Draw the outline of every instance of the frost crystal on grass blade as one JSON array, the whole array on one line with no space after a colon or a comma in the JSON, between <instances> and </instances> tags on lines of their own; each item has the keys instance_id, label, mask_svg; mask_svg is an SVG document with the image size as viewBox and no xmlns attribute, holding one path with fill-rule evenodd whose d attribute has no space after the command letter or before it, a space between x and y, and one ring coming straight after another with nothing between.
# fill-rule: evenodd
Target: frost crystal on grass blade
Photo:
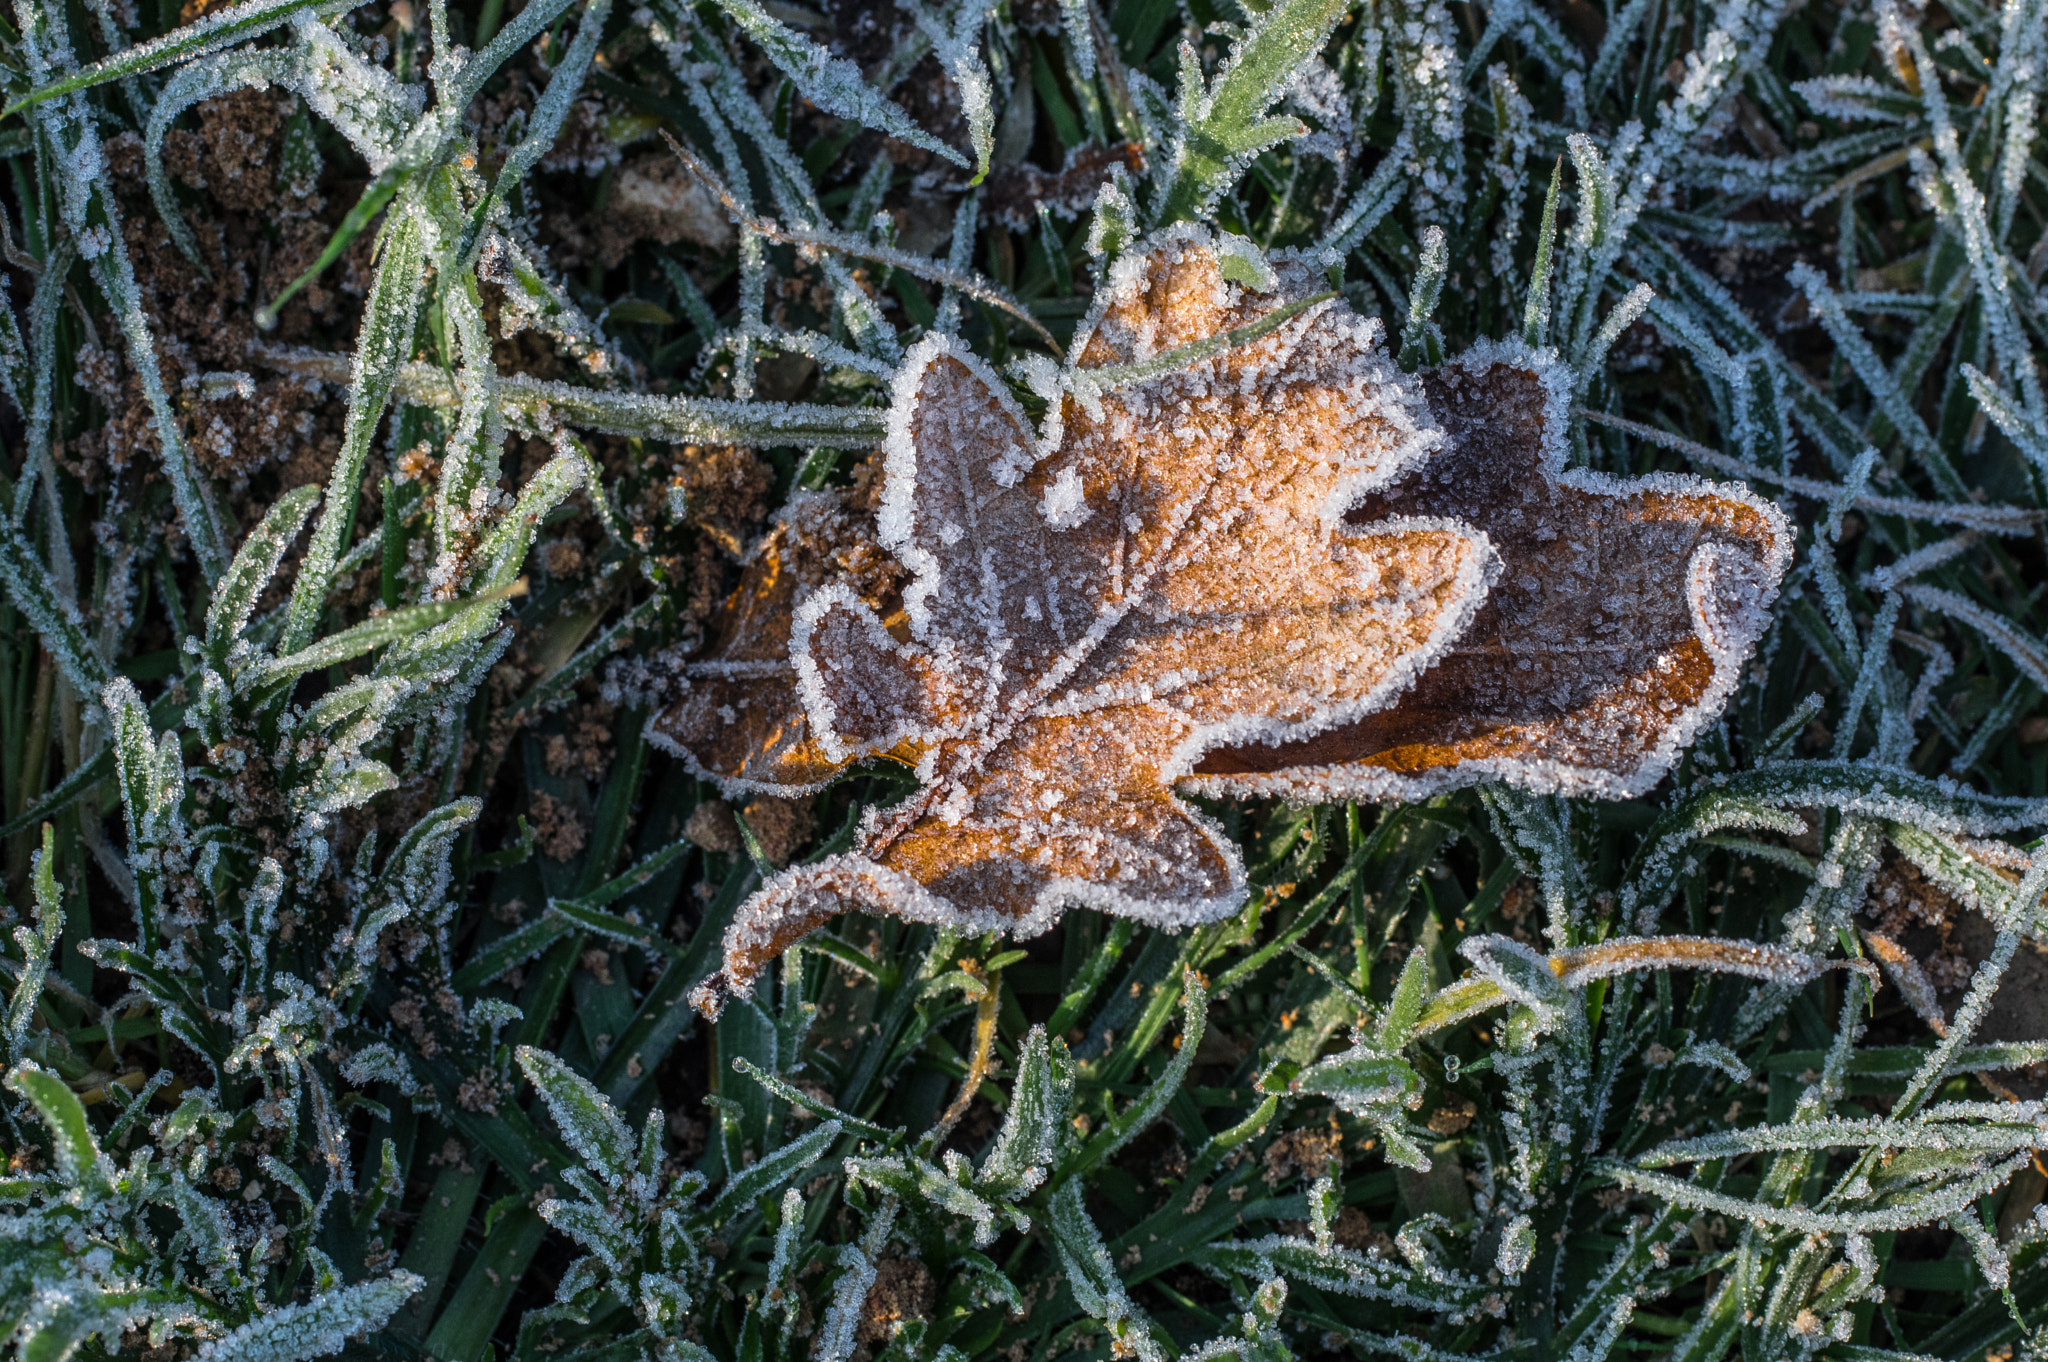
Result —
<instances>
[{"instance_id":1,"label":"frost crystal on grass blade","mask_svg":"<svg viewBox=\"0 0 2048 1362\"><path fill-rule=\"evenodd\" d=\"M376 1331L424 1283L416 1273L398 1271L383 1279L358 1284L327 1293L303 1305L288 1306L240 1328L232 1334L202 1348L197 1356L207 1362L281 1362L329 1355L340 1351L349 1339Z\"/></svg>"},{"instance_id":2,"label":"frost crystal on grass blade","mask_svg":"<svg viewBox=\"0 0 2048 1362\"><path fill-rule=\"evenodd\" d=\"M957 150L918 127L900 108L869 87L857 65L822 48L777 20L751 0L719 0L720 7L736 24L754 38L807 97L820 108L878 130L962 165L967 163Z\"/></svg>"}]
</instances>

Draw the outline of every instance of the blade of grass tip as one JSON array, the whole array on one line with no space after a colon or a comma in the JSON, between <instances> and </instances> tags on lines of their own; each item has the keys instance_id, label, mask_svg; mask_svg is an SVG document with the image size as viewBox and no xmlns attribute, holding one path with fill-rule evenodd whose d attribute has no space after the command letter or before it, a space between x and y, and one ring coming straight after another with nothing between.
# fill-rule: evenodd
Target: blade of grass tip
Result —
<instances>
[{"instance_id":1,"label":"blade of grass tip","mask_svg":"<svg viewBox=\"0 0 2048 1362\"><path fill-rule=\"evenodd\" d=\"M757 835L739 810L735 809L732 815L742 838L743 846L756 872L764 881L772 878L780 868L768 856Z\"/></svg>"},{"instance_id":2,"label":"blade of grass tip","mask_svg":"<svg viewBox=\"0 0 2048 1362\"><path fill-rule=\"evenodd\" d=\"M1108 974L1134 935L1135 927L1130 918L1112 918L1108 933L1073 980L1046 1026L1049 1035L1063 1035L1077 1020L1095 996Z\"/></svg>"},{"instance_id":3,"label":"blade of grass tip","mask_svg":"<svg viewBox=\"0 0 2048 1362\"><path fill-rule=\"evenodd\" d=\"M707 343L718 333L717 321L702 291L682 263L667 254L659 258L659 263L676 294L679 305L702 341Z\"/></svg>"},{"instance_id":4,"label":"blade of grass tip","mask_svg":"<svg viewBox=\"0 0 2048 1362\"><path fill-rule=\"evenodd\" d=\"M1283 0L1254 19L1245 37L1237 42L1213 86L1200 101L1200 119L1186 130L1173 183L1158 214L1161 224L1193 217L1247 167L1253 154L1298 133L1303 126L1294 118L1265 118L1266 111L1286 93L1302 63L1319 50L1350 7L1344 0Z\"/></svg>"},{"instance_id":5,"label":"blade of grass tip","mask_svg":"<svg viewBox=\"0 0 2048 1362\"><path fill-rule=\"evenodd\" d=\"M331 476L327 496L293 589L279 651L291 654L304 648L313 638L345 533L353 521L364 466L383 410L401 366L410 354L426 259L423 227L404 201L387 225L383 258L374 281L359 338L351 378L342 449Z\"/></svg>"},{"instance_id":6,"label":"blade of grass tip","mask_svg":"<svg viewBox=\"0 0 2048 1362\"><path fill-rule=\"evenodd\" d=\"M512 968L545 950L576 927L565 915L549 911L476 949L452 977L452 983L459 992L469 993L494 981Z\"/></svg>"},{"instance_id":7,"label":"blade of grass tip","mask_svg":"<svg viewBox=\"0 0 2048 1362\"><path fill-rule=\"evenodd\" d=\"M484 239L484 225L556 142L562 124L582 86L610 12L610 0L585 0L585 9L567 54L555 66L546 88L529 117L527 130L496 176L490 192L478 202L465 223L463 235L446 254L463 270L473 269Z\"/></svg>"},{"instance_id":8,"label":"blade of grass tip","mask_svg":"<svg viewBox=\"0 0 2048 1362\"><path fill-rule=\"evenodd\" d=\"M594 909L602 908L647 884L696 845L685 836L645 856L626 871L579 896L573 902L578 906Z\"/></svg>"},{"instance_id":9,"label":"blade of grass tip","mask_svg":"<svg viewBox=\"0 0 2048 1362\"><path fill-rule=\"evenodd\" d=\"M1182 1185L1191 1189L1201 1184L1229 1153L1265 1130L1278 1110L1280 1094L1267 1093L1253 1110L1238 1124L1211 1137L1190 1163Z\"/></svg>"},{"instance_id":10,"label":"blade of grass tip","mask_svg":"<svg viewBox=\"0 0 2048 1362\"><path fill-rule=\"evenodd\" d=\"M1356 987L1325 962L1295 942L1288 946L1288 953L1305 964L1309 969L1327 982L1351 1003L1354 1009L1363 1017L1370 1017L1375 1010L1370 1000L1360 993Z\"/></svg>"},{"instance_id":11,"label":"blade of grass tip","mask_svg":"<svg viewBox=\"0 0 2048 1362\"><path fill-rule=\"evenodd\" d=\"M96 652L75 607L61 597L45 565L13 526L0 520L0 585L17 610L25 617L74 688L83 696L97 696L110 677L107 667Z\"/></svg>"},{"instance_id":12,"label":"blade of grass tip","mask_svg":"<svg viewBox=\"0 0 2048 1362\"><path fill-rule=\"evenodd\" d=\"M375 616L359 624L323 638L311 646L267 664L256 671L255 684L264 685L292 678L317 668L340 665L388 643L408 640L458 615L484 608L527 593L526 579L521 578L501 588L457 600L428 602L404 607Z\"/></svg>"},{"instance_id":13,"label":"blade of grass tip","mask_svg":"<svg viewBox=\"0 0 2048 1362\"><path fill-rule=\"evenodd\" d=\"M956 148L922 129L904 110L870 85L858 65L829 51L792 29L751 0L716 0L719 8L733 25L748 33L807 100L823 111L877 131L967 168L968 160Z\"/></svg>"},{"instance_id":14,"label":"blade of grass tip","mask_svg":"<svg viewBox=\"0 0 2048 1362\"><path fill-rule=\"evenodd\" d=\"M888 987L893 987L900 973L891 966L878 961L857 947L824 929L804 941L805 948L827 956L851 969Z\"/></svg>"},{"instance_id":15,"label":"blade of grass tip","mask_svg":"<svg viewBox=\"0 0 2048 1362\"><path fill-rule=\"evenodd\" d=\"M1405 324L1398 361L1403 371L1412 372L1423 361L1425 336L1439 300L1447 271L1448 257L1445 233L1440 226L1432 224L1423 229L1419 264L1414 286L1410 293L1409 313Z\"/></svg>"},{"instance_id":16,"label":"blade of grass tip","mask_svg":"<svg viewBox=\"0 0 2048 1362\"><path fill-rule=\"evenodd\" d=\"M873 1113L883 1102L886 1093L874 1091L878 1084L886 1090L883 1074L899 1056L898 1046L923 991L923 981L935 974L940 958L950 958L949 933L937 933L928 927L920 927L899 940L899 959L923 958L919 970L899 973L893 986L884 985L871 1022L873 1039L861 1047L839 1092L842 1105L851 1110Z\"/></svg>"},{"instance_id":17,"label":"blade of grass tip","mask_svg":"<svg viewBox=\"0 0 2048 1362\"><path fill-rule=\"evenodd\" d=\"M681 948L659 936L649 927L599 908L593 908L576 899L552 900L549 906L551 912L589 934L595 934L654 955L672 958L680 956Z\"/></svg>"},{"instance_id":18,"label":"blade of grass tip","mask_svg":"<svg viewBox=\"0 0 2048 1362\"><path fill-rule=\"evenodd\" d=\"M1541 345L1549 324L1550 312L1549 288L1563 157L1558 157L1555 163L1546 196L1532 269L1531 282L1523 316L1523 337L1525 344L1533 348Z\"/></svg>"},{"instance_id":19,"label":"blade of grass tip","mask_svg":"<svg viewBox=\"0 0 2048 1362\"><path fill-rule=\"evenodd\" d=\"M1178 986L1200 978L1199 969L1212 955L1216 944L1235 926L1228 920L1198 928L1182 947L1166 977L1154 985L1145 1008L1120 1045L1100 1065L1097 1076L1110 1083L1125 1081L1154 1047L1171 1022L1182 997Z\"/></svg>"},{"instance_id":20,"label":"blade of grass tip","mask_svg":"<svg viewBox=\"0 0 2048 1362\"><path fill-rule=\"evenodd\" d=\"M574 0L531 0L510 21L462 65L447 97L448 106L458 112L468 109L498 69L552 25Z\"/></svg>"},{"instance_id":21,"label":"blade of grass tip","mask_svg":"<svg viewBox=\"0 0 2048 1362\"><path fill-rule=\"evenodd\" d=\"M838 1109L831 1104L791 1085L741 1056L733 1059L733 1068L792 1105L825 1119L839 1121L847 1131L892 1147L900 1143L907 1133L903 1127L885 1128L858 1119Z\"/></svg>"},{"instance_id":22,"label":"blade of grass tip","mask_svg":"<svg viewBox=\"0 0 2048 1362\"><path fill-rule=\"evenodd\" d=\"M254 314L255 325L264 332L276 328L279 311L298 293L337 261L394 197L405 182L409 172L394 167L380 174L358 199L332 234L313 264L290 282L271 299L257 308Z\"/></svg>"},{"instance_id":23,"label":"blade of grass tip","mask_svg":"<svg viewBox=\"0 0 2048 1362\"><path fill-rule=\"evenodd\" d=\"M1207 1007L1210 995L1192 970L1181 975L1183 1026L1180 1042L1160 1076L1136 1102L1111 1119L1105 1130L1063 1162L1053 1181L1057 1183L1082 1174L1116 1153L1159 1118L1177 1092L1193 1063L1206 1029Z\"/></svg>"}]
</instances>

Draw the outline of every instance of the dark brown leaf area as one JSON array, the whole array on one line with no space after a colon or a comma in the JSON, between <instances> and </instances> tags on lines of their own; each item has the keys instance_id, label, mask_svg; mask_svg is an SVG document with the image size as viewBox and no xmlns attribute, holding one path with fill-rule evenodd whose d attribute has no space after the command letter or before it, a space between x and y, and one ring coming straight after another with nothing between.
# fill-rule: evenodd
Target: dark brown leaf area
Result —
<instances>
[{"instance_id":1,"label":"dark brown leaf area","mask_svg":"<svg viewBox=\"0 0 2048 1362\"><path fill-rule=\"evenodd\" d=\"M1340 513L1370 485L1426 451L1415 395L1377 348L1378 327L1339 305L1321 304L1252 341L1092 396L1084 379L1060 402L1061 431L1048 449L990 371L938 336L914 351L895 390L876 538L910 571L901 623L885 618L857 583L838 580L798 601L788 646L807 717L802 734L785 711L723 703L727 726L756 725L755 746L734 750L728 733L692 746L706 770L815 773L809 742L838 762L878 752L918 753L921 793L865 824L855 853L778 877L740 911L727 942L726 986L741 987L788 944L852 903L928 920L1037 931L1075 902L1173 926L1215 919L1242 903L1244 870L1233 846L1171 790L1197 754L1240 733L1285 730L1372 707L1456 633L1482 589L1484 548L1467 530L1444 525L1343 526ZM1206 239L1171 240L1121 274L1080 350L1082 370L1133 364L1256 322L1320 288L1313 271L1291 265L1271 292L1228 284ZM754 620L752 658L728 648L705 674L767 681L775 629ZM760 563L759 586L742 610L777 609L769 571ZM665 730L689 745L687 722Z\"/></svg>"},{"instance_id":2,"label":"dark brown leaf area","mask_svg":"<svg viewBox=\"0 0 2048 1362\"><path fill-rule=\"evenodd\" d=\"M1437 529L1348 534L1322 518L1344 488L1406 456L1411 416L1362 320L1334 310L1256 343L1103 399L1098 410L1070 400L1059 449L1039 461L1032 431L962 359L936 355L922 374L904 433L916 459L914 485L892 468L883 516L902 515L896 548L919 572L907 594L915 646L904 650L849 609L826 613L809 643L823 698L848 746L872 751L907 738L932 750L926 793L876 823L864 854L958 911L1023 925L1047 923L1065 900L1162 922L1201 921L1236 908L1243 874L1229 847L1170 792L1181 753L1244 721L1295 723L1370 695L1407 656L1427 647L1473 587L1471 541ZM1224 286L1209 250L1193 245L1165 249L1104 314L1082 356L1083 367L1131 362L1247 324L1314 287L1305 276L1268 295Z\"/></svg>"},{"instance_id":3,"label":"dark brown leaf area","mask_svg":"<svg viewBox=\"0 0 2048 1362\"><path fill-rule=\"evenodd\" d=\"M1430 405L1447 433L1447 447L1385 494L1372 496L1350 513L1354 522L1403 515L1456 518L1486 532L1504 564L1471 626L1395 705L1360 720L1294 744L1241 746L1209 755L1196 770L1199 776L1269 778L1282 785L1326 779L1392 794L1424 792L1458 773L1585 792L1626 794L1655 781L1712 697L1717 706L1759 628L1787 551L1782 521L1746 500L1651 478L1634 487L1557 474L1546 457L1548 393L1537 371L1497 362L1476 372L1455 364L1425 376Z\"/></svg>"}]
</instances>

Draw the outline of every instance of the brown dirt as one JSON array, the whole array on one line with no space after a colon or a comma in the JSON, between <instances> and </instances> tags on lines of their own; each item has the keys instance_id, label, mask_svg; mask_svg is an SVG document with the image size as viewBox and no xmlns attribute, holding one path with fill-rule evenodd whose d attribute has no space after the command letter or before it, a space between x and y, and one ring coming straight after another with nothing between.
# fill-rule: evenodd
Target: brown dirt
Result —
<instances>
[{"instance_id":1,"label":"brown dirt","mask_svg":"<svg viewBox=\"0 0 2048 1362\"><path fill-rule=\"evenodd\" d=\"M1306 1179L1321 1178L1334 1167L1342 1170L1344 1135L1333 1120L1326 1129L1304 1128L1288 1132L1271 1142L1264 1151L1265 1172L1261 1175L1269 1186L1275 1186L1298 1171Z\"/></svg>"},{"instance_id":2,"label":"brown dirt","mask_svg":"<svg viewBox=\"0 0 2048 1362\"><path fill-rule=\"evenodd\" d=\"M601 781L610 767L615 741L616 706L598 702L585 707L572 721L567 731L547 738L544 745L544 762L550 773L563 778L574 776L593 782Z\"/></svg>"},{"instance_id":3,"label":"brown dirt","mask_svg":"<svg viewBox=\"0 0 2048 1362\"><path fill-rule=\"evenodd\" d=\"M567 861L580 852L587 842L588 831L582 819L571 806L543 792L535 791L531 799L531 817L536 836L536 843L542 854L556 861Z\"/></svg>"},{"instance_id":4,"label":"brown dirt","mask_svg":"<svg viewBox=\"0 0 2048 1362\"><path fill-rule=\"evenodd\" d=\"M810 842L816 827L815 810L811 798L780 798L766 795L754 798L741 809L740 815L755 835L767 860L778 866L786 865Z\"/></svg>"},{"instance_id":5,"label":"brown dirt","mask_svg":"<svg viewBox=\"0 0 2048 1362\"><path fill-rule=\"evenodd\" d=\"M876 1278L868 1294L856 1332L857 1341L868 1346L885 1343L893 1337L897 1324L927 1318L936 1300L936 1285L928 1269L916 1258L905 1256L883 1257L877 1267Z\"/></svg>"}]
</instances>

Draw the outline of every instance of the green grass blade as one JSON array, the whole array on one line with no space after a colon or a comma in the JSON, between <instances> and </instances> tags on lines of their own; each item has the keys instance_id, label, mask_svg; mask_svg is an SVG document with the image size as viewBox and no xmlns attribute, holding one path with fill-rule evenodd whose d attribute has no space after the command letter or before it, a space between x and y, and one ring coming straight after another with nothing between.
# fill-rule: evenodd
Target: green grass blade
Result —
<instances>
[{"instance_id":1,"label":"green grass blade","mask_svg":"<svg viewBox=\"0 0 2048 1362\"><path fill-rule=\"evenodd\" d=\"M68 1186L101 1195L112 1189L100 1167L100 1154L82 1103L61 1078L41 1068L22 1066L11 1071L5 1086L29 1099L50 1133L58 1172Z\"/></svg>"},{"instance_id":2,"label":"green grass blade","mask_svg":"<svg viewBox=\"0 0 2048 1362\"><path fill-rule=\"evenodd\" d=\"M349 403L341 450L329 480L326 501L292 592L280 651L296 652L312 641L336 562L345 546L344 537L353 525L365 460L400 366L409 360L426 259L423 223L402 201L386 228L381 261L369 297L349 385Z\"/></svg>"},{"instance_id":3,"label":"green grass blade","mask_svg":"<svg viewBox=\"0 0 2048 1362\"><path fill-rule=\"evenodd\" d=\"M170 33L115 54L35 88L0 109L0 120L19 113L51 99L106 83L146 75L253 38L285 24L302 11L340 14L354 6L343 0L246 0L240 4L209 14Z\"/></svg>"},{"instance_id":4,"label":"green grass blade","mask_svg":"<svg viewBox=\"0 0 2048 1362\"><path fill-rule=\"evenodd\" d=\"M252 675L249 685L268 686L324 667L340 665L385 645L410 641L433 627L472 612L483 611L524 592L516 582L478 596L457 600L429 602L392 610L324 638L306 648L263 665Z\"/></svg>"},{"instance_id":5,"label":"green grass blade","mask_svg":"<svg viewBox=\"0 0 2048 1362\"><path fill-rule=\"evenodd\" d=\"M1283 0L1254 18L1247 36L1240 40L1200 104L1196 121L1182 132L1185 140L1170 190L1156 217L1163 224L1195 217L1233 182L1256 152L1301 132L1301 123L1292 119L1264 119L1265 112L1285 94L1301 64L1318 51L1349 7L1348 0Z\"/></svg>"},{"instance_id":6,"label":"green grass blade","mask_svg":"<svg viewBox=\"0 0 2048 1362\"><path fill-rule=\"evenodd\" d=\"M256 602L274 574L280 561L320 498L320 488L310 485L290 490L276 502L241 547L218 584L207 612L205 645L209 660L216 670L226 672L230 648L245 631Z\"/></svg>"},{"instance_id":7,"label":"green grass blade","mask_svg":"<svg viewBox=\"0 0 2048 1362\"><path fill-rule=\"evenodd\" d=\"M1535 348L1543 343L1550 319L1550 292L1557 209L1562 172L1562 157L1554 165L1545 199L1528 294L1524 309L1522 332L1524 343Z\"/></svg>"},{"instance_id":8,"label":"green grass blade","mask_svg":"<svg viewBox=\"0 0 2048 1362\"><path fill-rule=\"evenodd\" d=\"M84 622L74 607L60 596L46 566L14 525L0 517L0 584L13 606L19 610L74 688L82 695L96 696L110 678L108 670L93 645Z\"/></svg>"}]
</instances>

